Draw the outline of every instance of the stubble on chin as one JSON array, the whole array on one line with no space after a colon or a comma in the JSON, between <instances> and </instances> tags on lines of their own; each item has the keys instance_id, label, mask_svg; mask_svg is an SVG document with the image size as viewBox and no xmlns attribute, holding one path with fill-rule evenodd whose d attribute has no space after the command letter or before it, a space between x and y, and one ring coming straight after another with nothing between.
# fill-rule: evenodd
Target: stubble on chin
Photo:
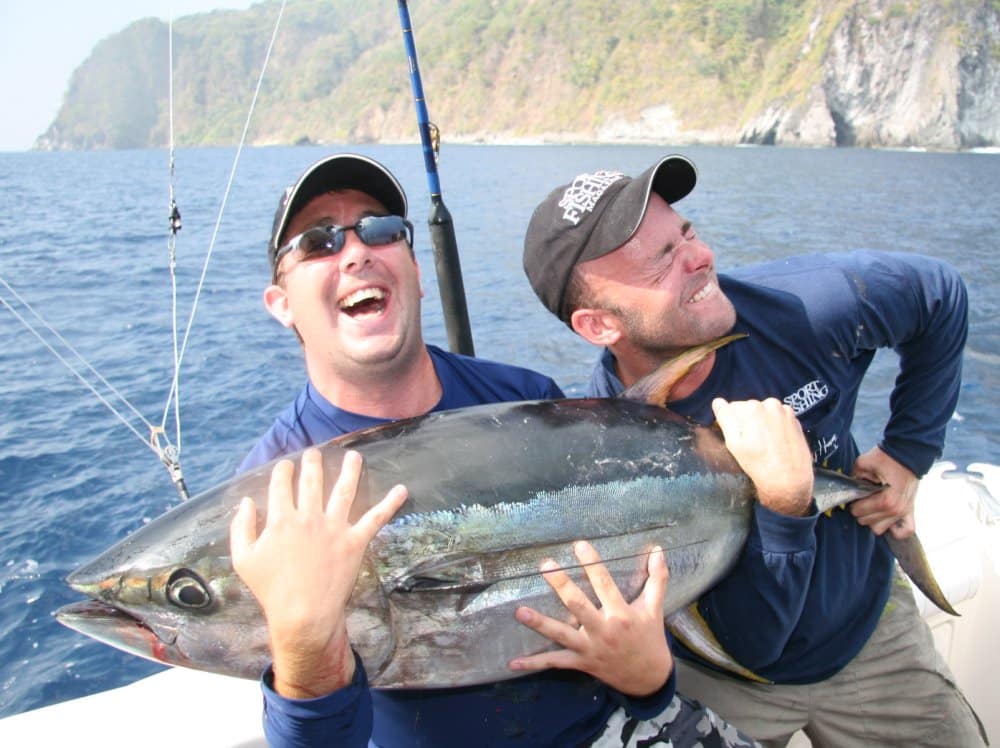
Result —
<instances>
[{"instance_id":1,"label":"stubble on chin","mask_svg":"<svg viewBox=\"0 0 1000 748\"><path fill-rule=\"evenodd\" d=\"M729 333L735 324L736 314L732 303L724 296L724 303L718 312L708 317L682 309L672 321L665 315L657 318L644 314L640 315L633 312L620 315L625 324L629 340L635 347L659 358L670 357L690 348L716 339Z\"/></svg>"}]
</instances>

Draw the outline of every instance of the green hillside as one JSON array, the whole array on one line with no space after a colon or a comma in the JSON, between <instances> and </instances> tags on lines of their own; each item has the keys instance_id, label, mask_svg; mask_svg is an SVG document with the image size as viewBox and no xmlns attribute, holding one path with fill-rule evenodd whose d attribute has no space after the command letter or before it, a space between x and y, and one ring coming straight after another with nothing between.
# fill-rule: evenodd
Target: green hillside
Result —
<instances>
[{"instance_id":1,"label":"green hillside","mask_svg":"<svg viewBox=\"0 0 1000 748\"><path fill-rule=\"evenodd\" d=\"M945 131L941 147L992 144L998 124L962 134L960 87L973 49L985 95L995 109L1000 82L1000 0L622 0L616 4L587 0L421 0L410 7L429 110L447 140L671 140L687 142L810 142L811 132L798 133L796 122L820 111L820 137L838 144L891 144L855 137L851 113L830 108L831 91L855 74L839 65L897 66L900 77L918 72L943 50L957 50L954 75L946 70L931 92L957 100L951 122L934 122L934 137ZM249 133L252 143L400 141L416 139L408 69L394 1L292 0L286 8ZM168 135L168 27L148 18L101 42L74 73L62 110L37 145L46 148L127 148L165 145ZM232 144L241 134L280 5L272 0L242 10L183 17L174 23L174 117L176 142L181 145ZM922 41L926 60L893 59L914 37ZM859 111L883 104L876 89L848 102ZM886 98L906 82L887 85Z\"/></svg>"}]
</instances>

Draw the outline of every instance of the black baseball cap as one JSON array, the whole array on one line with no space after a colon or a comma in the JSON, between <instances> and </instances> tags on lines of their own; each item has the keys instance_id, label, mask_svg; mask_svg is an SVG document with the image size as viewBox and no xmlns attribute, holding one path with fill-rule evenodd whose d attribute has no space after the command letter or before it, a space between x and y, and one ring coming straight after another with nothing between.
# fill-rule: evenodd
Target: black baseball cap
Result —
<instances>
[{"instance_id":1,"label":"black baseball cap","mask_svg":"<svg viewBox=\"0 0 1000 748\"><path fill-rule=\"evenodd\" d=\"M577 264L603 256L621 247L633 236L643 219L651 192L655 190L668 204L679 201L693 190L697 177L693 163L682 155L669 155L660 160L635 179L615 171L600 171L578 175L573 181L554 190L535 209L525 235L523 262L525 272L535 293L548 309L569 325L568 310L564 309L564 298L573 269Z\"/></svg>"},{"instance_id":2,"label":"black baseball cap","mask_svg":"<svg viewBox=\"0 0 1000 748\"><path fill-rule=\"evenodd\" d=\"M358 154L343 153L333 155L316 162L303 173L295 184L286 188L281 196L274 218L268 256L273 272L275 257L282 244L283 236L292 218L313 198L330 191L340 189L355 189L371 196L380 202L391 213L405 218L407 214L407 200L402 186L386 167L374 160Z\"/></svg>"}]
</instances>

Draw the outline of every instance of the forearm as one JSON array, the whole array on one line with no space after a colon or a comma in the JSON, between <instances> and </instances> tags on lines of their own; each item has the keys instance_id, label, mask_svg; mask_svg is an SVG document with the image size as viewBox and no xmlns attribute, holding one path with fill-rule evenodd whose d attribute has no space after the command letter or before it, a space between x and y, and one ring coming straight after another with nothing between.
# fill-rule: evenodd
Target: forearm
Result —
<instances>
[{"instance_id":1,"label":"forearm","mask_svg":"<svg viewBox=\"0 0 1000 748\"><path fill-rule=\"evenodd\" d=\"M325 651L321 654L301 649L295 639L286 645L272 641L274 684L275 691L286 698L299 699L310 699L320 697L348 686L353 680L356 669L355 655L350 648L345 629L333 638Z\"/></svg>"}]
</instances>

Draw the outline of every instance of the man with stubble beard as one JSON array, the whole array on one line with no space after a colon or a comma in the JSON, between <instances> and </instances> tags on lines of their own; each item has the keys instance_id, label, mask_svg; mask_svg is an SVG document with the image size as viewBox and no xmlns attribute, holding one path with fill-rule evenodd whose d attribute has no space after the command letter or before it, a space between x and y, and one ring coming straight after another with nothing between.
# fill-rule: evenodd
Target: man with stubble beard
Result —
<instances>
[{"instance_id":1,"label":"man with stubble beard","mask_svg":"<svg viewBox=\"0 0 1000 748\"><path fill-rule=\"evenodd\" d=\"M918 480L941 453L947 424L957 404L968 315L966 288L954 269L940 260L912 254L862 251L799 256L718 274L713 252L674 206L696 186L695 166L683 156L667 156L634 179L614 169L583 174L551 192L535 210L525 236L524 270L544 305L580 336L603 349L588 386L590 396L614 396L682 350L734 332L749 336L720 349L693 368L671 393L670 409L704 424L718 419L731 452L777 449L768 433L726 425L745 410L795 412L818 465L888 484L881 493L820 516L809 496L796 491L759 492L749 540L736 568L698 602L697 612L731 658L760 677L758 682L726 673L675 641L679 692L699 700L768 746L783 746L802 728L816 746L844 747L881 745L976 746L986 741L980 724L934 647L929 629L919 617L909 584L898 575L884 533L903 539L914 533L913 506ZM861 454L851 433L858 390L877 349L892 348L900 365L882 441Z\"/></svg>"}]
</instances>

